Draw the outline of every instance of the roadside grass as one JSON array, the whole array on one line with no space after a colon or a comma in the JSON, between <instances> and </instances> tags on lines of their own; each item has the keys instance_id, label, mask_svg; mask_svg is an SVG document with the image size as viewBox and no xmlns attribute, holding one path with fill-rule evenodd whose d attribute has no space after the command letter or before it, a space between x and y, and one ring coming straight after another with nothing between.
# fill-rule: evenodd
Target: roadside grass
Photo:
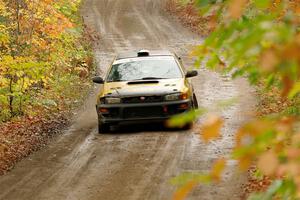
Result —
<instances>
[{"instance_id":1,"label":"roadside grass","mask_svg":"<svg viewBox=\"0 0 300 200\"><path fill-rule=\"evenodd\" d=\"M300 114L299 109L300 100L299 98L295 98L292 100L282 97L282 96L279 89L274 87L266 89L264 85L265 84L260 84L255 88L257 88L257 92L259 100L259 103L257 109L257 114L258 116L277 115L283 116L290 115L294 115L296 116Z\"/></svg>"},{"instance_id":2,"label":"roadside grass","mask_svg":"<svg viewBox=\"0 0 300 200\"><path fill-rule=\"evenodd\" d=\"M0 175L13 168L18 161L45 146L53 136L62 133L65 127L67 127L72 117L72 111L82 104L89 92L91 84L90 83L89 78L81 79L76 75L69 75L62 79L55 81L54 83L57 87L53 89L45 91L35 97L35 103L27 106L27 111L26 115L16 117L8 122L0 124L0 128L1 132L0 137ZM60 86L57 85L58 82Z\"/></svg>"},{"instance_id":3,"label":"roadside grass","mask_svg":"<svg viewBox=\"0 0 300 200\"><path fill-rule=\"evenodd\" d=\"M257 116L284 117L289 117L293 116L296 118L300 116L300 100L299 96L291 100L283 97L279 89L275 87L269 88L267 90L264 84L259 84L256 88L259 101L258 106L257 104L256 110ZM256 166L252 166L248 171L248 181L243 187L244 192L242 196L243 199L247 199L250 194L256 192L262 192L267 190L272 183L273 178L263 175L258 171Z\"/></svg>"},{"instance_id":4,"label":"roadside grass","mask_svg":"<svg viewBox=\"0 0 300 200\"><path fill-rule=\"evenodd\" d=\"M183 2L184 1L172 0L168 0L165 7L166 11L176 16L179 21L184 25L188 27L194 32L198 33L202 36L207 36L211 31L210 23L210 19L209 15L204 17L199 15L199 10L194 6L193 1Z\"/></svg>"}]
</instances>

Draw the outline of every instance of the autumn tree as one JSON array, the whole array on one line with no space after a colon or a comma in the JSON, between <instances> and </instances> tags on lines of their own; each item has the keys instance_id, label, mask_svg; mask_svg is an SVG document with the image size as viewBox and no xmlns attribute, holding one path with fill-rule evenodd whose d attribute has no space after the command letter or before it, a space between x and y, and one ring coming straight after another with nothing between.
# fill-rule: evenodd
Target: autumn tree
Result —
<instances>
[{"instance_id":1,"label":"autumn tree","mask_svg":"<svg viewBox=\"0 0 300 200\"><path fill-rule=\"evenodd\" d=\"M40 0L36 1L22 0L0 0L0 100L0 120L6 120L17 115L22 115L26 109L26 105L33 104L35 99L43 89L48 88L54 83L59 84L58 82L62 77L75 71L77 67L86 67L86 62L88 58L88 53L84 43L80 41L82 33L79 22L82 21L74 13L78 13L79 0L74 0L70 1L62 0L55 1L51 0Z\"/></svg>"}]
</instances>

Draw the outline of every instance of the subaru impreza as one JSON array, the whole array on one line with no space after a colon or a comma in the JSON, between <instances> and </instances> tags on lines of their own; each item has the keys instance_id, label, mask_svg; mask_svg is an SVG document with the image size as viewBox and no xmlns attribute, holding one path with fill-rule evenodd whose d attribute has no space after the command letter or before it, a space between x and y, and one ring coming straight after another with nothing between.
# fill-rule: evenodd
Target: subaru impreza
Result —
<instances>
[{"instance_id":1,"label":"subaru impreza","mask_svg":"<svg viewBox=\"0 0 300 200\"><path fill-rule=\"evenodd\" d=\"M196 70L186 71L180 58L174 53L167 51L152 51L143 50L136 52L123 54L116 57L113 62L104 78L98 76L93 78L93 82L101 85L97 100L96 109L98 116L98 127L99 133L105 133L109 132L112 125L116 125L130 123L135 123L162 122L166 121L175 115L181 114L198 108L197 99L190 79L198 75ZM186 128L192 125L187 123Z\"/></svg>"}]
</instances>

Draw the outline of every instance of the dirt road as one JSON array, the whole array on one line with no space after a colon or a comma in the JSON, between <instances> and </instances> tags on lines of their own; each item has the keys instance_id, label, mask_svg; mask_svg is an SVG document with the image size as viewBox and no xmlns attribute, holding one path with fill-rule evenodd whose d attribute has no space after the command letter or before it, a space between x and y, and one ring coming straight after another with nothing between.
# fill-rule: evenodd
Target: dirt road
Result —
<instances>
[{"instance_id":1,"label":"dirt road","mask_svg":"<svg viewBox=\"0 0 300 200\"><path fill-rule=\"evenodd\" d=\"M0 199L5 200L33 199L38 200L50 199L57 200L64 199L73 200L165 200L170 199L176 188L168 183L171 178L183 172L205 172L209 170L213 161L221 156L227 157L234 142L233 135L238 126L248 117L243 114L252 110L255 103L251 89L244 79L233 81L229 78L200 68L200 74L194 81L200 105L209 107L218 101L238 96L240 102L220 112L226 121L225 126L222 131L223 138L208 145L204 144L195 133L199 131L195 128L190 131L171 131L155 125L124 127L112 134L106 135L100 135L96 133L95 95L97 87L74 118L72 125L60 136L47 147L19 163L11 172L4 176L0 177ZM192 60L187 57L190 47L201 42L201 38L190 32L175 21L162 10L163 1L159 0L87 0L82 11L86 24L99 32L101 39L95 49L96 58L99 69L102 73L110 63L115 53L128 50L149 49L166 49L173 50L183 57L184 62L188 66L192 64ZM234 200L239 198L241 191L241 185L245 180L245 175L232 172L236 164L233 160L229 165L222 183L212 186L198 186L188 199ZM197 123L201 123L201 118Z\"/></svg>"}]
</instances>

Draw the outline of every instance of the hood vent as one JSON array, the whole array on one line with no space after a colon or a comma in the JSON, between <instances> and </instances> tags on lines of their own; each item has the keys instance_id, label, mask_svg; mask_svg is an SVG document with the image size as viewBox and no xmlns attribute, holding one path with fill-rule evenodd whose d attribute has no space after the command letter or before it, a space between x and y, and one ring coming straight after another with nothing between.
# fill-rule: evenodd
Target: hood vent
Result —
<instances>
[{"instance_id":1,"label":"hood vent","mask_svg":"<svg viewBox=\"0 0 300 200\"><path fill-rule=\"evenodd\" d=\"M159 83L159 81L153 80L149 80L145 81L132 81L127 83L128 85L132 85L145 84L155 84Z\"/></svg>"}]
</instances>

